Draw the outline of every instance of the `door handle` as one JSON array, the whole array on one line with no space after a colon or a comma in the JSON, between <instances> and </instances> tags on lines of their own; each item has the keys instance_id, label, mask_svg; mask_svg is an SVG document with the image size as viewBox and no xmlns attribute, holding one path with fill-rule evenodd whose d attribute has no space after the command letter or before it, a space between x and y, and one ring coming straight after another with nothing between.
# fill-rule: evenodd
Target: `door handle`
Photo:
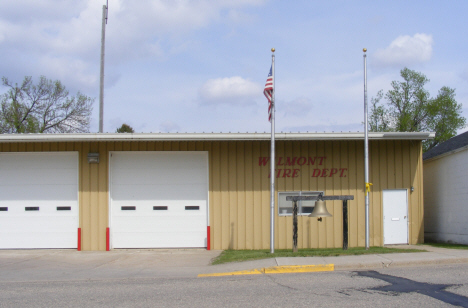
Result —
<instances>
[{"instance_id":1,"label":"door handle","mask_svg":"<svg viewBox=\"0 0 468 308\"><path fill-rule=\"evenodd\" d=\"M405 220L407 216L404 216L404 218Z\"/></svg>"}]
</instances>

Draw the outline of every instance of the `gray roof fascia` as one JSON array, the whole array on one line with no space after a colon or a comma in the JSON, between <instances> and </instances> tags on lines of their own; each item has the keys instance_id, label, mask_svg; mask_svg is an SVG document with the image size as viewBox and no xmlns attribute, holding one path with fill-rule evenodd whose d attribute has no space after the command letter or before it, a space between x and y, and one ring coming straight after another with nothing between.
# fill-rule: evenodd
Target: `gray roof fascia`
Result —
<instances>
[{"instance_id":1,"label":"gray roof fascia","mask_svg":"<svg viewBox=\"0 0 468 308\"><path fill-rule=\"evenodd\" d=\"M445 152L436 156L431 157L423 160L423 163L427 163L435 160L440 159L444 157L449 156L453 154L467 150L468 150L468 145L449 151Z\"/></svg>"},{"instance_id":2,"label":"gray roof fascia","mask_svg":"<svg viewBox=\"0 0 468 308\"><path fill-rule=\"evenodd\" d=\"M98 141L231 141L239 140L254 141L271 140L271 133L83 133L75 134L71 134L0 134L0 142L6 143L17 142L47 142ZM364 132L359 132L337 133L333 132L329 133L282 133L275 133L275 140L364 140ZM409 133L403 132L394 133L380 132L370 132L367 137L371 140L386 140L390 139L403 140L420 140L431 139L435 137L435 133L429 132L413 132Z\"/></svg>"},{"instance_id":3,"label":"gray roof fascia","mask_svg":"<svg viewBox=\"0 0 468 308\"><path fill-rule=\"evenodd\" d=\"M444 155L446 153L455 153L457 149L462 148L468 146L468 130L443 142L423 154L423 160L426 161L436 157Z\"/></svg>"}]
</instances>

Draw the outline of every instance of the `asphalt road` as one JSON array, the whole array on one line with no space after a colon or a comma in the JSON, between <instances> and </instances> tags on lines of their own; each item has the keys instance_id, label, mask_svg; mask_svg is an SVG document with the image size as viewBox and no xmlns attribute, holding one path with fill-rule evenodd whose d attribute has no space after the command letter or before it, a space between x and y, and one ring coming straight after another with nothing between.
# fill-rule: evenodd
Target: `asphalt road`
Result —
<instances>
[{"instance_id":1,"label":"asphalt road","mask_svg":"<svg viewBox=\"0 0 468 308\"><path fill-rule=\"evenodd\" d=\"M309 273L239 276L196 278L192 277L165 277L156 275L149 277L61 280L54 279L31 281L0 281L0 307L426 307L452 307L456 305L468 308L468 264L454 265L393 268L365 271L344 271Z\"/></svg>"}]
</instances>

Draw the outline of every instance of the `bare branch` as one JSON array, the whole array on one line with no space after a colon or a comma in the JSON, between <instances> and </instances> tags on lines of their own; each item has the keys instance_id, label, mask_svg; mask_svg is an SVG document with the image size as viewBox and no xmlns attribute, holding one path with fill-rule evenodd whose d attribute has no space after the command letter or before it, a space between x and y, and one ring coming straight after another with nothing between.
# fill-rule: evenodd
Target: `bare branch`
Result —
<instances>
[{"instance_id":1,"label":"bare branch","mask_svg":"<svg viewBox=\"0 0 468 308\"><path fill-rule=\"evenodd\" d=\"M2 133L28 133L32 132L49 133L89 132L89 128L92 106L94 100L78 92L75 96L69 94L69 91L58 80L53 81L41 76L38 83L34 84L31 77L25 77L21 86L13 85L6 77L2 78L3 85L9 88L7 92L0 96L1 100L0 128Z\"/></svg>"}]
</instances>

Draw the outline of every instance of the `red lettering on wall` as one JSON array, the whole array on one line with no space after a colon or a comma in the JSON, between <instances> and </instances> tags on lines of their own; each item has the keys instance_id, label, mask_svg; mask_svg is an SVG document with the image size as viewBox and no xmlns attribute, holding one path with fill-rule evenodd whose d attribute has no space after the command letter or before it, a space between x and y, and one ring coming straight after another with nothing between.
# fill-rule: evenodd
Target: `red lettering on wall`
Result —
<instances>
[{"instance_id":1,"label":"red lettering on wall","mask_svg":"<svg viewBox=\"0 0 468 308\"><path fill-rule=\"evenodd\" d=\"M259 166L267 166L265 165L269 162L270 158L268 157L259 157Z\"/></svg>"},{"instance_id":2,"label":"red lettering on wall","mask_svg":"<svg viewBox=\"0 0 468 308\"><path fill-rule=\"evenodd\" d=\"M312 176L312 177L316 177L320 176L320 169L314 169Z\"/></svg>"},{"instance_id":3,"label":"red lettering on wall","mask_svg":"<svg viewBox=\"0 0 468 308\"><path fill-rule=\"evenodd\" d=\"M300 157L287 156L285 157L278 157L277 166L299 166L301 167L305 165L323 165L326 158L325 156L305 157L304 156ZM339 174L339 177L347 177L348 168L315 168L312 172L312 177L332 177ZM297 169L297 168L286 168L282 169L275 169L275 178L288 178L292 177L293 178L299 177L301 172L302 168ZM259 157L259 166L267 166L270 161L270 157ZM271 173L267 176L270 177Z\"/></svg>"},{"instance_id":4,"label":"red lettering on wall","mask_svg":"<svg viewBox=\"0 0 468 308\"><path fill-rule=\"evenodd\" d=\"M340 168L341 174L340 172L340 177L346 177L346 175L344 175L344 172L347 171L347 168Z\"/></svg>"},{"instance_id":5,"label":"red lettering on wall","mask_svg":"<svg viewBox=\"0 0 468 308\"><path fill-rule=\"evenodd\" d=\"M276 178L279 178L280 174L280 173L282 169L274 169L277 170Z\"/></svg>"},{"instance_id":6,"label":"red lettering on wall","mask_svg":"<svg viewBox=\"0 0 468 308\"><path fill-rule=\"evenodd\" d=\"M304 157L300 157L297 161L297 164L300 166L304 165L307 161L308 160Z\"/></svg>"},{"instance_id":7,"label":"red lettering on wall","mask_svg":"<svg viewBox=\"0 0 468 308\"><path fill-rule=\"evenodd\" d=\"M286 164L290 166L296 165L295 164L297 159L297 157L292 157L294 158L288 157L286 157Z\"/></svg>"},{"instance_id":8,"label":"red lettering on wall","mask_svg":"<svg viewBox=\"0 0 468 308\"><path fill-rule=\"evenodd\" d=\"M295 178L293 177L298 177L299 175L299 173L300 169L294 169L293 172L292 177Z\"/></svg>"},{"instance_id":9,"label":"red lettering on wall","mask_svg":"<svg viewBox=\"0 0 468 308\"><path fill-rule=\"evenodd\" d=\"M288 177L292 176L291 175L291 169L283 169L283 176L282 176L283 178Z\"/></svg>"}]
</instances>

